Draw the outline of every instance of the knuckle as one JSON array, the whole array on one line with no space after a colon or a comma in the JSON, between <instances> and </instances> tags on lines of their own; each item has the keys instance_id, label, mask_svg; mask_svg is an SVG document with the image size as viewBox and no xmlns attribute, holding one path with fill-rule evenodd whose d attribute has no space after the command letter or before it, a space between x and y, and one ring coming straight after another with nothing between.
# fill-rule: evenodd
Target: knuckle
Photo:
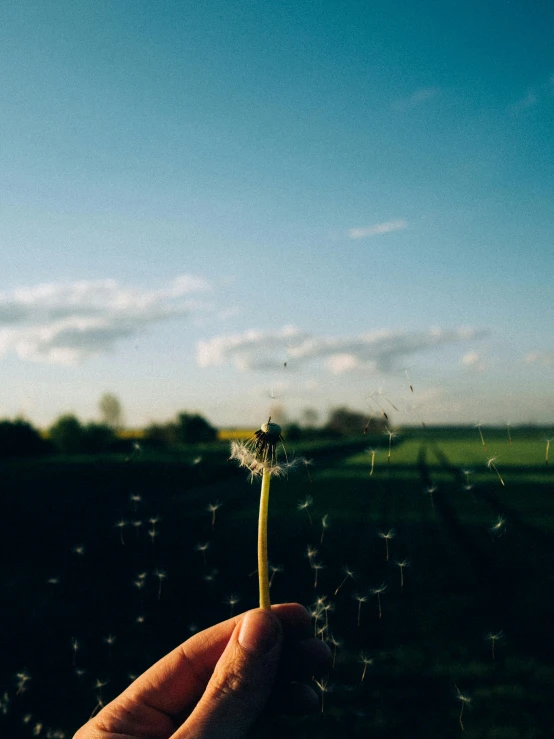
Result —
<instances>
[{"instance_id":1,"label":"knuckle","mask_svg":"<svg viewBox=\"0 0 554 739\"><path fill-rule=\"evenodd\" d=\"M256 692L256 686L254 681L248 677L237 667L232 666L219 674L214 674L212 684L213 697L217 700L230 701L241 703L250 703L252 699L252 695Z\"/></svg>"}]
</instances>

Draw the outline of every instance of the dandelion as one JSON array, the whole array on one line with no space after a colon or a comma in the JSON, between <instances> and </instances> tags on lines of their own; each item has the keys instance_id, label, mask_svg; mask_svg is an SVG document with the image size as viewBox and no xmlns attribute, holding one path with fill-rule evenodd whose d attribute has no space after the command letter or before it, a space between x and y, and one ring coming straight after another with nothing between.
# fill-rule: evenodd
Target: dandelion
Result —
<instances>
[{"instance_id":1,"label":"dandelion","mask_svg":"<svg viewBox=\"0 0 554 739\"><path fill-rule=\"evenodd\" d=\"M329 526L328 521L329 516L326 514L322 517L321 522L321 526L322 530L321 532L320 545L321 543L322 545L325 532Z\"/></svg>"},{"instance_id":2,"label":"dandelion","mask_svg":"<svg viewBox=\"0 0 554 739\"><path fill-rule=\"evenodd\" d=\"M463 694L456 686L457 692L457 698L461 703L461 708L459 716L459 723L462 731L465 731L464 726L462 718L465 705L469 705L471 702L471 698L467 694Z\"/></svg>"},{"instance_id":3,"label":"dandelion","mask_svg":"<svg viewBox=\"0 0 554 739\"><path fill-rule=\"evenodd\" d=\"M313 499L311 496L307 496L305 500L298 503L297 508L300 511L305 510L309 520L311 526L313 524L312 519L309 511L309 507L313 504Z\"/></svg>"},{"instance_id":4,"label":"dandelion","mask_svg":"<svg viewBox=\"0 0 554 739\"><path fill-rule=\"evenodd\" d=\"M210 503L207 507L207 511L211 513L211 525L212 529L213 529L215 525L216 515L217 510L221 507L222 504L218 501L214 502L216 503Z\"/></svg>"},{"instance_id":5,"label":"dandelion","mask_svg":"<svg viewBox=\"0 0 554 739\"><path fill-rule=\"evenodd\" d=\"M343 567L343 572L345 573L345 577L344 578L336 589L334 593L335 597L337 595L339 591L349 578L355 578L355 574L354 571L350 570L348 566Z\"/></svg>"},{"instance_id":6,"label":"dandelion","mask_svg":"<svg viewBox=\"0 0 554 739\"><path fill-rule=\"evenodd\" d=\"M302 462L298 459L282 464L278 462L277 447L282 442L281 427L277 424L271 422L271 416L253 436L250 440L245 443L231 442L231 459L238 461L240 466L249 469L251 481L258 476L262 477L258 529L258 571L260 602L260 607L264 609L270 609L268 553L267 548L267 532L269 501L270 484L272 476L281 476Z\"/></svg>"},{"instance_id":7,"label":"dandelion","mask_svg":"<svg viewBox=\"0 0 554 739\"><path fill-rule=\"evenodd\" d=\"M239 595L233 593L228 596L224 601L224 603L230 606L230 616L232 617L234 614L234 607L238 604L240 600L240 596L237 596Z\"/></svg>"},{"instance_id":8,"label":"dandelion","mask_svg":"<svg viewBox=\"0 0 554 739\"><path fill-rule=\"evenodd\" d=\"M354 594L354 599L358 602L357 625L359 628L361 621L361 608L363 603L367 601L367 596L365 595L358 594Z\"/></svg>"},{"instance_id":9,"label":"dandelion","mask_svg":"<svg viewBox=\"0 0 554 739\"><path fill-rule=\"evenodd\" d=\"M384 582L379 587L371 590L371 594L377 596L378 604L378 616L380 620L382 617L381 595L387 588Z\"/></svg>"},{"instance_id":10,"label":"dandelion","mask_svg":"<svg viewBox=\"0 0 554 739\"><path fill-rule=\"evenodd\" d=\"M482 446L484 451L487 452L487 447L484 438L482 430L482 422L479 422L474 426L478 429Z\"/></svg>"},{"instance_id":11,"label":"dandelion","mask_svg":"<svg viewBox=\"0 0 554 739\"><path fill-rule=\"evenodd\" d=\"M363 669L361 677L361 681L364 681L365 676L367 671L367 667L372 664L373 664L373 659L369 658L368 655L363 652L360 655L359 660L363 665Z\"/></svg>"},{"instance_id":12,"label":"dandelion","mask_svg":"<svg viewBox=\"0 0 554 739\"><path fill-rule=\"evenodd\" d=\"M155 576L158 580L158 600L162 599L161 598L161 596L162 584L163 580L167 578L167 573L163 570L155 570L154 574Z\"/></svg>"},{"instance_id":13,"label":"dandelion","mask_svg":"<svg viewBox=\"0 0 554 739\"><path fill-rule=\"evenodd\" d=\"M488 459L487 463L487 467L490 469L494 470L494 471L498 477L499 481L501 482L502 486L505 486L504 480L502 478L497 468L495 463L497 459L497 457L493 457Z\"/></svg>"},{"instance_id":14,"label":"dandelion","mask_svg":"<svg viewBox=\"0 0 554 739\"><path fill-rule=\"evenodd\" d=\"M501 640L504 635L504 631L500 631L496 633L489 632L486 637L487 640L491 642L491 654L492 660L495 660L495 642Z\"/></svg>"},{"instance_id":15,"label":"dandelion","mask_svg":"<svg viewBox=\"0 0 554 739\"><path fill-rule=\"evenodd\" d=\"M378 532L379 537L385 540L386 555L385 558L387 562L389 559L389 543L388 543L390 539L394 538L395 534L395 529L391 529L386 532Z\"/></svg>"},{"instance_id":16,"label":"dandelion","mask_svg":"<svg viewBox=\"0 0 554 739\"><path fill-rule=\"evenodd\" d=\"M403 591L404 583L404 568L409 566L410 565L409 560L405 559L404 560L395 562L400 569L400 586L401 592Z\"/></svg>"},{"instance_id":17,"label":"dandelion","mask_svg":"<svg viewBox=\"0 0 554 739\"><path fill-rule=\"evenodd\" d=\"M198 543L195 547L195 551L201 552L203 557L204 566L207 566L206 552L209 548L210 544L210 542L209 541L202 543Z\"/></svg>"}]
</instances>

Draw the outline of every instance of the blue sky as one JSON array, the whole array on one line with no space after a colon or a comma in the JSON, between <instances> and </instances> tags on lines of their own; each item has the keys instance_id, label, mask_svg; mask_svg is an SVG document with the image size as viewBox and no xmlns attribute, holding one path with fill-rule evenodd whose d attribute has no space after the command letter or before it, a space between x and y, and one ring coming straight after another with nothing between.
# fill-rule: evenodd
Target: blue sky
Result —
<instances>
[{"instance_id":1,"label":"blue sky","mask_svg":"<svg viewBox=\"0 0 554 739\"><path fill-rule=\"evenodd\" d=\"M177 410L200 410L216 425L260 424L271 411L298 420L306 407L315 408L323 421L329 409L343 404L370 413L387 403L395 425L425 422L552 423L554 411L553 277L554 273L554 58L551 41L554 7L550 2L236 2L16 1L0 7L0 417L24 415L41 426L70 410L85 419L96 417L99 396L107 390L120 396L130 426L171 418Z\"/></svg>"}]
</instances>

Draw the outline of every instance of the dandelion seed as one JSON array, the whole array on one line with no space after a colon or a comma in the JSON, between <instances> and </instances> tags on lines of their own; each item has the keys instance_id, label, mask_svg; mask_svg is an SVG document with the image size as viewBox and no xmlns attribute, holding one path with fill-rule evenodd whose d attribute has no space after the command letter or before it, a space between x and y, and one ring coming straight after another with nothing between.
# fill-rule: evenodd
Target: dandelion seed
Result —
<instances>
[{"instance_id":1,"label":"dandelion seed","mask_svg":"<svg viewBox=\"0 0 554 739\"><path fill-rule=\"evenodd\" d=\"M76 638L72 638L71 642L71 646L73 654L73 662L72 660L73 667L75 667L76 659L76 654L80 647L78 640Z\"/></svg>"},{"instance_id":2,"label":"dandelion seed","mask_svg":"<svg viewBox=\"0 0 554 739\"><path fill-rule=\"evenodd\" d=\"M320 563L312 562L311 566L315 573L314 582L313 586L315 590L316 587L317 589L318 580L318 576L319 570L323 569L324 565Z\"/></svg>"},{"instance_id":3,"label":"dandelion seed","mask_svg":"<svg viewBox=\"0 0 554 739\"><path fill-rule=\"evenodd\" d=\"M487 452L487 447L484 438L482 430L482 422L478 422L475 426L478 430L480 437L481 443L484 451Z\"/></svg>"},{"instance_id":4,"label":"dandelion seed","mask_svg":"<svg viewBox=\"0 0 554 739\"><path fill-rule=\"evenodd\" d=\"M495 660L495 642L501 640L504 635L504 631L500 631L496 633L489 632L486 637L487 640L491 642L491 654L492 660Z\"/></svg>"},{"instance_id":5,"label":"dandelion seed","mask_svg":"<svg viewBox=\"0 0 554 739\"><path fill-rule=\"evenodd\" d=\"M322 678L320 682L314 678L314 681L321 693L321 713L325 712L324 711L324 696L326 692L331 692L331 689L328 684L328 678Z\"/></svg>"},{"instance_id":6,"label":"dandelion seed","mask_svg":"<svg viewBox=\"0 0 554 739\"><path fill-rule=\"evenodd\" d=\"M548 465L549 463L549 449L552 439L546 439L545 461L545 464Z\"/></svg>"},{"instance_id":7,"label":"dandelion seed","mask_svg":"<svg viewBox=\"0 0 554 739\"><path fill-rule=\"evenodd\" d=\"M232 617L234 614L234 606L238 604L240 600L240 596L236 594L230 594L223 602L226 604L230 606L230 616Z\"/></svg>"},{"instance_id":8,"label":"dandelion seed","mask_svg":"<svg viewBox=\"0 0 554 739\"><path fill-rule=\"evenodd\" d=\"M310 566L313 559L317 556L318 552L318 550L308 545L307 547L306 556L310 562Z\"/></svg>"},{"instance_id":9,"label":"dandelion seed","mask_svg":"<svg viewBox=\"0 0 554 739\"><path fill-rule=\"evenodd\" d=\"M302 458L302 462L305 466L308 477L308 478L310 485L313 481L311 475L310 476L309 466L311 466L314 464L313 460Z\"/></svg>"},{"instance_id":10,"label":"dandelion seed","mask_svg":"<svg viewBox=\"0 0 554 739\"><path fill-rule=\"evenodd\" d=\"M203 558L204 566L207 566L206 552L209 548L210 544L210 542L208 541L204 543L200 543L195 546L195 550L202 553Z\"/></svg>"},{"instance_id":11,"label":"dandelion seed","mask_svg":"<svg viewBox=\"0 0 554 739\"><path fill-rule=\"evenodd\" d=\"M85 546L83 545L78 545L74 547L73 546L72 551L73 553L79 556L84 556L85 552Z\"/></svg>"},{"instance_id":12,"label":"dandelion seed","mask_svg":"<svg viewBox=\"0 0 554 739\"><path fill-rule=\"evenodd\" d=\"M386 591L387 587L383 582L379 587L371 590L371 594L376 596L378 601L378 616L380 620L382 617L381 594Z\"/></svg>"},{"instance_id":13,"label":"dandelion seed","mask_svg":"<svg viewBox=\"0 0 554 739\"><path fill-rule=\"evenodd\" d=\"M158 533L155 528L153 528L148 530L148 535L150 538L153 546L155 544L155 540L158 535Z\"/></svg>"},{"instance_id":14,"label":"dandelion seed","mask_svg":"<svg viewBox=\"0 0 554 739\"><path fill-rule=\"evenodd\" d=\"M376 453L375 449L371 448L367 452L371 454L371 459L370 476L372 476L374 471L375 461L375 457Z\"/></svg>"},{"instance_id":15,"label":"dandelion seed","mask_svg":"<svg viewBox=\"0 0 554 739\"><path fill-rule=\"evenodd\" d=\"M61 580L59 576L55 576L50 578L49 578L46 580L47 584L54 585L56 586L59 585Z\"/></svg>"},{"instance_id":16,"label":"dandelion seed","mask_svg":"<svg viewBox=\"0 0 554 739\"><path fill-rule=\"evenodd\" d=\"M471 698L466 694L461 693L456 685L457 693L457 698L461 703L461 708L459 716L459 723L462 731L464 731L464 725L462 719L465 705L469 705L471 702Z\"/></svg>"},{"instance_id":17,"label":"dandelion seed","mask_svg":"<svg viewBox=\"0 0 554 739\"><path fill-rule=\"evenodd\" d=\"M404 371L410 390L412 394L414 391L409 374L407 369L405 369Z\"/></svg>"},{"instance_id":18,"label":"dandelion seed","mask_svg":"<svg viewBox=\"0 0 554 739\"><path fill-rule=\"evenodd\" d=\"M353 596L354 598L358 603L357 625L359 628L361 621L361 608L363 603L367 601L368 597L366 595L354 594Z\"/></svg>"},{"instance_id":19,"label":"dandelion seed","mask_svg":"<svg viewBox=\"0 0 554 739\"><path fill-rule=\"evenodd\" d=\"M321 522L322 531L321 532L320 545L321 543L322 545L325 532L329 526L328 521L328 516L327 514L322 517Z\"/></svg>"},{"instance_id":20,"label":"dandelion seed","mask_svg":"<svg viewBox=\"0 0 554 739\"><path fill-rule=\"evenodd\" d=\"M395 439L398 435L394 429L389 429L387 428L385 432L388 436L388 444L387 463L390 463L391 455L391 451L392 441L394 437Z\"/></svg>"},{"instance_id":21,"label":"dandelion seed","mask_svg":"<svg viewBox=\"0 0 554 739\"><path fill-rule=\"evenodd\" d=\"M212 569L210 573L204 576L204 580L209 583L214 582L216 577L218 573L218 569Z\"/></svg>"},{"instance_id":22,"label":"dandelion seed","mask_svg":"<svg viewBox=\"0 0 554 739\"><path fill-rule=\"evenodd\" d=\"M298 503L297 508L300 511L305 510L308 516L309 521L312 526L312 519L309 511L309 507L313 504L313 499L311 496L307 496L305 500Z\"/></svg>"},{"instance_id":23,"label":"dandelion seed","mask_svg":"<svg viewBox=\"0 0 554 739\"><path fill-rule=\"evenodd\" d=\"M33 736L38 737L42 733L43 725L41 722L37 722L34 726L32 732Z\"/></svg>"},{"instance_id":24,"label":"dandelion seed","mask_svg":"<svg viewBox=\"0 0 554 739\"><path fill-rule=\"evenodd\" d=\"M161 596L162 584L163 580L167 578L167 573L163 570L155 570L154 574L155 576L158 580L158 600L162 599L161 598Z\"/></svg>"},{"instance_id":25,"label":"dandelion seed","mask_svg":"<svg viewBox=\"0 0 554 739\"><path fill-rule=\"evenodd\" d=\"M343 642L339 640L338 640L333 636L331 636L330 639L330 643L332 644L333 648L332 665L332 669L335 669L337 650L342 646Z\"/></svg>"},{"instance_id":26,"label":"dandelion seed","mask_svg":"<svg viewBox=\"0 0 554 739\"><path fill-rule=\"evenodd\" d=\"M17 689L16 696L26 691L27 687L27 683L31 680L31 676L24 670L23 671L16 673L16 681Z\"/></svg>"},{"instance_id":27,"label":"dandelion seed","mask_svg":"<svg viewBox=\"0 0 554 739\"><path fill-rule=\"evenodd\" d=\"M124 520L119 520L114 526L120 530L120 538L122 545L126 545L123 537L123 530L128 524L128 522Z\"/></svg>"},{"instance_id":28,"label":"dandelion seed","mask_svg":"<svg viewBox=\"0 0 554 739\"><path fill-rule=\"evenodd\" d=\"M148 520L154 529L159 522L160 522L161 518L159 515L155 515L157 516L150 517Z\"/></svg>"},{"instance_id":29,"label":"dandelion seed","mask_svg":"<svg viewBox=\"0 0 554 739\"><path fill-rule=\"evenodd\" d=\"M410 563L407 559L403 559L405 560L395 562L400 569L400 588L401 592L403 591L404 583L404 568L409 567Z\"/></svg>"},{"instance_id":30,"label":"dandelion seed","mask_svg":"<svg viewBox=\"0 0 554 739\"><path fill-rule=\"evenodd\" d=\"M116 637L110 634L106 637L105 637L103 641L108 645L108 653L109 659L111 662L112 651L112 647L116 640Z\"/></svg>"},{"instance_id":31,"label":"dandelion seed","mask_svg":"<svg viewBox=\"0 0 554 739\"><path fill-rule=\"evenodd\" d=\"M434 511L435 508L434 503L434 494L437 490L439 486L431 485L424 492L430 496L431 504L431 505Z\"/></svg>"},{"instance_id":32,"label":"dandelion seed","mask_svg":"<svg viewBox=\"0 0 554 739\"><path fill-rule=\"evenodd\" d=\"M506 519L502 516L498 516L496 521L490 528L490 532L498 536L502 535L505 531Z\"/></svg>"},{"instance_id":33,"label":"dandelion seed","mask_svg":"<svg viewBox=\"0 0 554 739\"><path fill-rule=\"evenodd\" d=\"M512 443L511 429L511 425L508 421L506 425L507 427L507 432L509 441L509 445L512 446L513 442Z\"/></svg>"},{"instance_id":34,"label":"dandelion seed","mask_svg":"<svg viewBox=\"0 0 554 739\"><path fill-rule=\"evenodd\" d=\"M493 457L488 459L487 463L487 467L490 469L494 470L502 486L505 486L504 480L502 478L497 468L495 463L497 459L497 457Z\"/></svg>"},{"instance_id":35,"label":"dandelion seed","mask_svg":"<svg viewBox=\"0 0 554 739\"><path fill-rule=\"evenodd\" d=\"M361 681L364 681L367 670L367 667L372 664L373 664L373 659L369 658L368 655L362 652L360 655L359 660L363 665L363 669L361 677Z\"/></svg>"},{"instance_id":36,"label":"dandelion seed","mask_svg":"<svg viewBox=\"0 0 554 739\"><path fill-rule=\"evenodd\" d=\"M216 513L219 508L220 508L222 504L218 501L214 502L216 503L209 503L206 510L212 514L211 521L211 525L212 529L214 529L216 517Z\"/></svg>"},{"instance_id":37,"label":"dandelion seed","mask_svg":"<svg viewBox=\"0 0 554 739\"><path fill-rule=\"evenodd\" d=\"M138 625L145 623L145 616L141 614L142 615L138 615L135 620L135 623L140 624Z\"/></svg>"},{"instance_id":38,"label":"dandelion seed","mask_svg":"<svg viewBox=\"0 0 554 739\"><path fill-rule=\"evenodd\" d=\"M336 589L334 593L335 597L337 595L339 591L349 578L355 578L355 573L346 566L343 568L343 572L345 572L345 576L344 578Z\"/></svg>"},{"instance_id":39,"label":"dandelion seed","mask_svg":"<svg viewBox=\"0 0 554 739\"><path fill-rule=\"evenodd\" d=\"M390 560L389 559L389 543L388 543L390 539L394 538L395 534L395 529L391 529L387 532L378 532L379 537L385 540L386 554L386 561Z\"/></svg>"},{"instance_id":40,"label":"dandelion seed","mask_svg":"<svg viewBox=\"0 0 554 739\"><path fill-rule=\"evenodd\" d=\"M283 566L271 565L270 563L269 567L271 574L269 581L269 586L271 589L275 575L284 571L284 570Z\"/></svg>"}]
</instances>

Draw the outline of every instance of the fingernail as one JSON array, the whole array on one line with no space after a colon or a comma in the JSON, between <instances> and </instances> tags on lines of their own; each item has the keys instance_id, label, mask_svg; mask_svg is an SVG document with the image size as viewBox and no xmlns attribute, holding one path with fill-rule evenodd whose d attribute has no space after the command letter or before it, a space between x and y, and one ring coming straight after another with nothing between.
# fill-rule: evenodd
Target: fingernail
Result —
<instances>
[{"instance_id":1,"label":"fingernail","mask_svg":"<svg viewBox=\"0 0 554 739\"><path fill-rule=\"evenodd\" d=\"M276 644L281 632L280 624L276 617L271 615L269 611L259 610L254 610L246 613L243 619L238 639L243 648L253 653L264 654L270 651Z\"/></svg>"}]
</instances>

